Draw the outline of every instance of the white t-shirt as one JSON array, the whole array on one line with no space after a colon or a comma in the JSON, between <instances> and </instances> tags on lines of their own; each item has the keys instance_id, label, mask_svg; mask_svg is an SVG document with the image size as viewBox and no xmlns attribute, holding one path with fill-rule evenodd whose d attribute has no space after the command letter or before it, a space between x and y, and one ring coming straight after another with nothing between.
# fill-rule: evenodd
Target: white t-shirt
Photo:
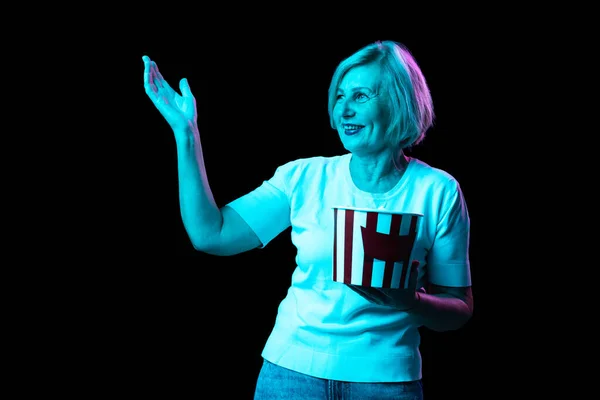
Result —
<instances>
[{"instance_id":1,"label":"white t-shirt","mask_svg":"<svg viewBox=\"0 0 600 400\"><path fill-rule=\"evenodd\" d=\"M469 215L459 184L450 174L409 156L407 169L395 187L385 193L368 193L356 187L350 175L349 164L352 155L348 153L340 156L299 159L280 166L272 177L256 189L228 204L244 219L257 235L263 247L291 225L291 239L297 250L296 265L288 293L279 306L275 324L261 355L270 362L298 372L321 378L357 382L395 382L421 379L420 338L417 325L410 314L371 303L342 283L333 281L332 267L333 255L334 215L332 207L339 206L419 213L424 216L418 229L412 257L420 262L418 287L426 286L428 282L445 286L470 286L469 243Z\"/></svg>"}]
</instances>

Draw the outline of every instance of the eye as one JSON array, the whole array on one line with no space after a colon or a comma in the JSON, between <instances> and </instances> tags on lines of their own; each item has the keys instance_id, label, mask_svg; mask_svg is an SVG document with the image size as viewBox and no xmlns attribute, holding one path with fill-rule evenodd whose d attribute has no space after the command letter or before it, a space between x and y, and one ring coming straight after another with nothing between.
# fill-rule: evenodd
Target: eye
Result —
<instances>
[{"instance_id":1,"label":"eye","mask_svg":"<svg viewBox=\"0 0 600 400\"><path fill-rule=\"evenodd\" d=\"M355 101L360 102L358 103L363 103L369 100L369 97L363 93L360 93L360 92L355 95Z\"/></svg>"},{"instance_id":2,"label":"eye","mask_svg":"<svg viewBox=\"0 0 600 400\"><path fill-rule=\"evenodd\" d=\"M343 98L343 95L339 94L337 95L336 96L336 101L338 101Z\"/></svg>"}]
</instances>

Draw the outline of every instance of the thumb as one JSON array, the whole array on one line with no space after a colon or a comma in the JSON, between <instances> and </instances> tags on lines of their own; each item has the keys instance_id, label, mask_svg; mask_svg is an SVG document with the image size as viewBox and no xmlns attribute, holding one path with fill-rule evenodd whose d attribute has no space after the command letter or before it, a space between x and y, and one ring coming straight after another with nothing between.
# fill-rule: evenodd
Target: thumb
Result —
<instances>
[{"instance_id":1,"label":"thumb","mask_svg":"<svg viewBox=\"0 0 600 400\"><path fill-rule=\"evenodd\" d=\"M181 92L184 98L185 97L191 97L193 96L188 82L187 78L184 78L180 80L180 84L179 84Z\"/></svg>"}]
</instances>

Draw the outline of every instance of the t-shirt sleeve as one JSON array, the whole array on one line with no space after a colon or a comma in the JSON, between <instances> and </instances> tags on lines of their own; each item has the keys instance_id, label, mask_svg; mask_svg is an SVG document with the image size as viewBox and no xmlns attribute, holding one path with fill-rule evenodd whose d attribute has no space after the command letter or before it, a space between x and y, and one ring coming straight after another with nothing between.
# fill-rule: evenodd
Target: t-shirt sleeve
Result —
<instances>
[{"instance_id":1,"label":"t-shirt sleeve","mask_svg":"<svg viewBox=\"0 0 600 400\"><path fill-rule=\"evenodd\" d=\"M291 225L290 218L290 203L285 184L288 180L287 174L289 169L287 165L277 168L275 174L270 179L263 182L259 187L227 204L230 207L235 210L256 234L262 244L259 248L263 248L272 240Z\"/></svg>"},{"instance_id":2,"label":"t-shirt sleeve","mask_svg":"<svg viewBox=\"0 0 600 400\"><path fill-rule=\"evenodd\" d=\"M433 244L427 258L429 281L440 286L461 287L471 285L471 276L469 254L470 221L466 203L458 182L454 180L442 198L442 206Z\"/></svg>"}]
</instances>

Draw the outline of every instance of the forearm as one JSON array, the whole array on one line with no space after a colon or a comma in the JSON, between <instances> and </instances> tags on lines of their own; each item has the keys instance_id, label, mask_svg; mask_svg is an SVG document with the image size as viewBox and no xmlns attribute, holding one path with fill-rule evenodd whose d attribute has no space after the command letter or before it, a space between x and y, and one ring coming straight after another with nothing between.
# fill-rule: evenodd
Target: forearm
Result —
<instances>
[{"instance_id":1,"label":"forearm","mask_svg":"<svg viewBox=\"0 0 600 400\"><path fill-rule=\"evenodd\" d=\"M222 224L222 216L220 210L215 201L208 181L198 129L194 127L185 131L175 132L177 151L180 209L184 226L193 245L196 249L200 250L209 244L210 240L219 234Z\"/></svg>"},{"instance_id":2,"label":"forearm","mask_svg":"<svg viewBox=\"0 0 600 400\"><path fill-rule=\"evenodd\" d=\"M420 325L439 332L454 330L461 328L470 318L472 314L472 308L467 301L445 294L432 294L418 293L420 300L416 303L415 307L408 311L408 312L416 317Z\"/></svg>"}]
</instances>

